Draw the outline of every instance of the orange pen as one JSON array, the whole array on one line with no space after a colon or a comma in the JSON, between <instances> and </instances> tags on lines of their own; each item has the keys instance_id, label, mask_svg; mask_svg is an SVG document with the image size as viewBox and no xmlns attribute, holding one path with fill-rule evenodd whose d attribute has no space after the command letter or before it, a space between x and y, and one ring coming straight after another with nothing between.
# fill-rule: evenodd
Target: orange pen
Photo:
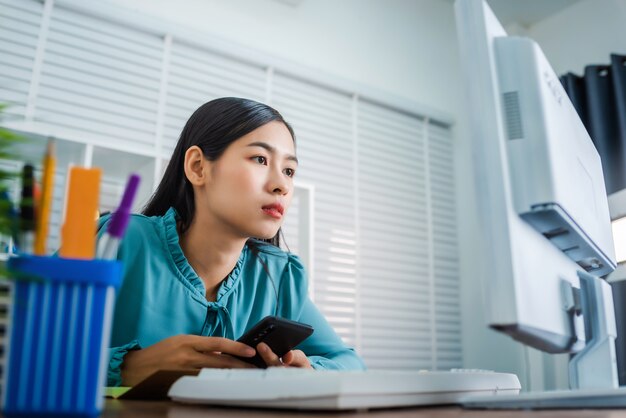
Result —
<instances>
[{"instance_id":1,"label":"orange pen","mask_svg":"<svg viewBox=\"0 0 626 418\"><path fill-rule=\"evenodd\" d=\"M66 258L93 259L95 255L96 221L93 214L97 213L101 173L100 169L94 168L90 169L78 167L74 167L70 169L68 192L66 201L65 220L61 229L61 246L59 252L60 256Z\"/></svg>"}]
</instances>

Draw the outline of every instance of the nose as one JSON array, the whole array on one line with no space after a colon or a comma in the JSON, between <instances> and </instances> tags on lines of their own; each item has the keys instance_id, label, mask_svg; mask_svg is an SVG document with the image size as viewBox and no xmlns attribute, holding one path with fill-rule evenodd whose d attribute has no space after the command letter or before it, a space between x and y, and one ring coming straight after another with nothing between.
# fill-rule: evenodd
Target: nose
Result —
<instances>
[{"instance_id":1,"label":"nose","mask_svg":"<svg viewBox=\"0 0 626 418\"><path fill-rule=\"evenodd\" d=\"M268 180L268 187L269 191L273 194L286 195L289 193L291 187L287 176L282 172L282 168L272 168L270 177Z\"/></svg>"}]
</instances>

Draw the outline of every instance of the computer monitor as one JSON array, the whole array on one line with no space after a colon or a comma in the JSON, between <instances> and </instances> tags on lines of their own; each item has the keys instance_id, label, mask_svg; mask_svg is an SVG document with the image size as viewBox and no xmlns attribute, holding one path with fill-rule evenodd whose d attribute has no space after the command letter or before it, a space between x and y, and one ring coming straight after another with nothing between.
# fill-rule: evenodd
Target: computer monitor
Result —
<instances>
[{"instance_id":1,"label":"computer monitor","mask_svg":"<svg viewBox=\"0 0 626 418\"><path fill-rule=\"evenodd\" d=\"M612 405L626 406L626 400L616 400L617 376L615 353L615 327L611 289L601 278L616 267L608 206L600 158L580 119L540 47L532 39L508 36L485 0L456 0L455 8L461 56L469 100L468 109L481 232L484 236L483 258L488 264L488 275L483 280L488 325L525 344L549 353L576 353L570 362L570 386L576 389L609 390L608 397L616 401ZM553 407L573 406L570 393L564 393ZM533 407L532 395L527 397L531 403L499 401L505 406ZM546 407L546 395L541 393L541 405ZM594 406L594 400L585 405Z\"/></svg>"}]
</instances>

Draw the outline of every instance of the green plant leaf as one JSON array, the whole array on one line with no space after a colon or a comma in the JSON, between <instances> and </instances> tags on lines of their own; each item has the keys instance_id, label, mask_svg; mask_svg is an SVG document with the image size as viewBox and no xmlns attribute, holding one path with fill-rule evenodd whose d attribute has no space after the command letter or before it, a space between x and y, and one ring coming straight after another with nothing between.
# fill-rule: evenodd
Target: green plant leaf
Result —
<instances>
[{"instance_id":1,"label":"green plant leaf","mask_svg":"<svg viewBox=\"0 0 626 418\"><path fill-rule=\"evenodd\" d=\"M17 229L17 224L18 220L12 202L5 198L0 198L0 234L9 236L14 235ZM24 137L10 130L0 126L0 159L18 159L20 157L9 151L14 144L26 141ZM5 195L9 187L9 182L14 180L18 177L19 173L0 169L0 193ZM0 122L6 110L9 105L5 103L0 103Z\"/></svg>"}]
</instances>

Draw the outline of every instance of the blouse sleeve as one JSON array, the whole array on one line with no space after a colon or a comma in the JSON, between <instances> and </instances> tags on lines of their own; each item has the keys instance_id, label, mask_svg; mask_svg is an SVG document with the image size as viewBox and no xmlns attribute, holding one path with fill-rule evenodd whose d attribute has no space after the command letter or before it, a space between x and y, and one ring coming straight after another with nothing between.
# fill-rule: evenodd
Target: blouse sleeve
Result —
<instances>
[{"instance_id":1,"label":"blouse sleeve","mask_svg":"<svg viewBox=\"0 0 626 418\"><path fill-rule=\"evenodd\" d=\"M281 305L284 301L282 312L285 316L310 325L314 328L314 333L301 344L297 348L303 351L307 356L313 368L318 369L351 370L364 370L365 366L362 360L356 353L354 349L346 346L308 296L308 284L304 267L297 256L289 254L289 259L281 281Z\"/></svg>"},{"instance_id":2,"label":"blouse sleeve","mask_svg":"<svg viewBox=\"0 0 626 418\"><path fill-rule=\"evenodd\" d=\"M109 362L107 374L107 386L121 386L121 367L124 357L129 351L142 349L139 343L136 339L129 343L119 347L113 347L109 348Z\"/></svg>"}]
</instances>

